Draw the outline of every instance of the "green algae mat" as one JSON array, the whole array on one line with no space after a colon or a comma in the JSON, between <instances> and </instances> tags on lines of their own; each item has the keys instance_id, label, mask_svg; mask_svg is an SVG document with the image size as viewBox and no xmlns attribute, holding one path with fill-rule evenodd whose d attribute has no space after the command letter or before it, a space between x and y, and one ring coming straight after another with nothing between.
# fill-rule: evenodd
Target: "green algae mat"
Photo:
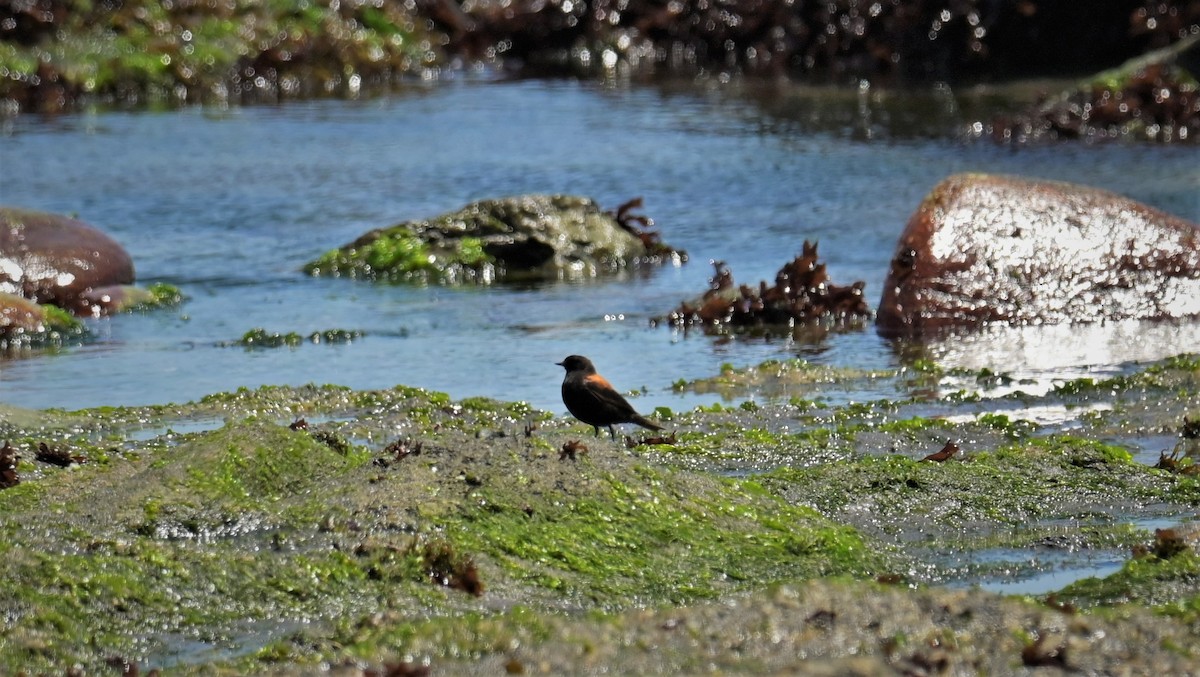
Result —
<instances>
[{"instance_id":1,"label":"green algae mat","mask_svg":"<svg viewBox=\"0 0 1200 677\"><path fill-rule=\"evenodd\" d=\"M1020 672L1046 666L1089 672L1156 667L1181 674L1200 668L1200 560L1196 553L1200 490L1194 422L1200 420L1200 359L1184 355L1108 381L1067 382L1044 396L930 396L927 381L945 376L932 367L894 373L833 370L795 362L768 362L676 388L722 394L721 401L688 412L656 411L672 434L610 443L580 424L515 403L449 397L412 388L359 392L333 386L240 390L181 405L65 411L0 410L0 611L0 672L114 674L132 669L214 674L321 672L335 667L381 674L452 674L464 672L757 672L800 670L845 674ZM1056 588L1022 592L1021 584L1063 570L1080 572Z\"/></svg>"}]
</instances>

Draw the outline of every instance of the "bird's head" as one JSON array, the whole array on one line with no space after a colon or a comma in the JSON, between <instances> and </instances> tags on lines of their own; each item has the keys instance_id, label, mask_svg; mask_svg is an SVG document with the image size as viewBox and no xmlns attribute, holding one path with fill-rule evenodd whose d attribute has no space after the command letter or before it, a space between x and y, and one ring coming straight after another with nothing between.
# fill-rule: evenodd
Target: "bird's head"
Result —
<instances>
[{"instance_id":1,"label":"bird's head","mask_svg":"<svg viewBox=\"0 0 1200 677\"><path fill-rule=\"evenodd\" d=\"M585 357L577 355L570 355L560 362L556 363L568 372L581 370L590 373L595 373L595 368L591 361Z\"/></svg>"}]
</instances>

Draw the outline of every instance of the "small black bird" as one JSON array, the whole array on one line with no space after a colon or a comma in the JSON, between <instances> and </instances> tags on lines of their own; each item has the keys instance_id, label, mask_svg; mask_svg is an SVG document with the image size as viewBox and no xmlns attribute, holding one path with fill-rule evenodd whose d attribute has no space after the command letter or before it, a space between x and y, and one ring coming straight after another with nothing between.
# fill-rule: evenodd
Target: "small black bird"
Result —
<instances>
[{"instance_id":1,"label":"small black bird","mask_svg":"<svg viewBox=\"0 0 1200 677\"><path fill-rule=\"evenodd\" d=\"M572 354L557 364L567 370L562 385L562 398L569 412L579 420L594 427L596 437L601 426L608 427L611 437L615 439L614 424L633 423L648 429L659 430L663 428L640 415L612 385L609 381L597 373L593 364L588 358Z\"/></svg>"}]
</instances>

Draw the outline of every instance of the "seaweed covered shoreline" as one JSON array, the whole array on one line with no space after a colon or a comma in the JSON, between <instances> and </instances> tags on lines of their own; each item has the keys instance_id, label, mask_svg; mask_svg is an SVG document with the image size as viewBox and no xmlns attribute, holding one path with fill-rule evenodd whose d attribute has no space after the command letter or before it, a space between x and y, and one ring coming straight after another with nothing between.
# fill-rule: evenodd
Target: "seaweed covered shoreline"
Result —
<instances>
[{"instance_id":1,"label":"seaweed covered shoreline","mask_svg":"<svg viewBox=\"0 0 1200 677\"><path fill-rule=\"evenodd\" d=\"M1200 502L1194 440L1200 362L1185 354L1109 380L1068 382L1046 395L928 397L927 388L991 377L925 367L869 374L787 361L736 369L677 388L721 394L720 402L688 412L654 411L675 435L619 445L584 437L585 426L515 403L450 397L413 388L360 392L334 386L268 387L213 395L190 404L78 411L1 411L6 487L0 491L0 553L6 563L0 603L10 621L0 633L0 667L26 673L165 669L184 674L291 674L346 670L353 674L458 674L483 670L554 673L815 670L869 674L922 671L942 674L1017 673L1048 665L1087 673L1186 674L1200 668L1200 566L1195 519ZM1112 572L1044 593L1007 596L964 586L1024 577L1112 557ZM885 382L911 395L838 404L841 394ZM1176 437L1173 453L1149 454L1137 440ZM1065 419L1047 423L1034 412L1057 408ZM957 454L932 454L954 439Z\"/></svg>"}]
</instances>

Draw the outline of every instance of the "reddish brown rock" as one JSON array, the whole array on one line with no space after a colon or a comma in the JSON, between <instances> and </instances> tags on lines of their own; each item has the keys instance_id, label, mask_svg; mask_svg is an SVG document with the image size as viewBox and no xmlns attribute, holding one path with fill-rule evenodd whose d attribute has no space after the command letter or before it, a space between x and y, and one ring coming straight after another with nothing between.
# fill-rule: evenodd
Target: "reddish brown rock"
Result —
<instances>
[{"instance_id":1,"label":"reddish brown rock","mask_svg":"<svg viewBox=\"0 0 1200 677\"><path fill-rule=\"evenodd\" d=\"M1110 320L1200 317L1200 225L1105 191L1071 184L992 175L964 174L950 177L934 188L910 219L900 237L885 284L876 320L878 332L887 336L921 336L952 328L968 328L987 323L1022 325L1093 322Z\"/></svg>"},{"instance_id":2,"label":"reddish brown rock","mask_svg":"<svg viewBox=\"0 0 1200 677\"><path fill-rule=\"evenodd\" d=\"M156 300L154 295L150 290L130 285L109 285L90 289L81 294L80 303L90 305L93 313L103 315L126 311L143 304L154 304Z\"/></svg>"},{"instance_id":3,"label":"reddish brown rock","mask_svg":"<svg viewBox=\"0 0 1200 677\"><path fill-rule=\"evenodd\" d=\"M36 333L43 330L45 318L42 308L37 303L19 296L0 292L0 342L12 335L23 333Z\"/></svg>"},{"instance_id":4,"label":"reddish brown rock","mask_svg":"<svg viewBox=\"0 0 1200 677\"><path fill-rule=\"evenodd\" d=\"M115 285L131 284L134 280L134 268L130 256L117 242L99 230L81 221L56 214L0 207L0 292L13 294L42 303L49 303L81 315L94 313L96 306L84 298L90 290Z\"/></svg>"}]
</instances>

